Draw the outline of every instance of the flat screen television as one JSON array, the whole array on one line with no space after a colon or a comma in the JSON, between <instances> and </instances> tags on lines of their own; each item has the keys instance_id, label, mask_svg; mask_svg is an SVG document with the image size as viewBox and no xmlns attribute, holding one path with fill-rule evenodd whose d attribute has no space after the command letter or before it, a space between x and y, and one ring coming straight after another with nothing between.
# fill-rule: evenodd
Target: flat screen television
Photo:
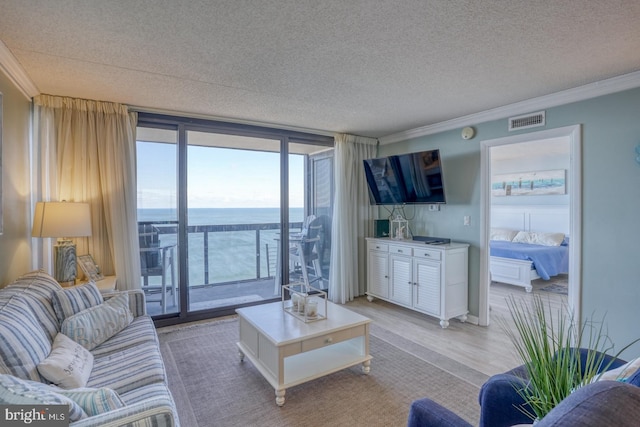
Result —
<instances>
[{"instance_id":1,"label":"flat screen television","mask_svg":"<svg viewBox=\"0 0 640 427\"><path fill-rule=\"evenodd\" d=\"M433 204L442 204L446 203L440 155L439 149L425 151L364 160L364 168L369 190L371 204L383 205L392 204L410 204L414 203Z\"/></svg>"}]
</instances>

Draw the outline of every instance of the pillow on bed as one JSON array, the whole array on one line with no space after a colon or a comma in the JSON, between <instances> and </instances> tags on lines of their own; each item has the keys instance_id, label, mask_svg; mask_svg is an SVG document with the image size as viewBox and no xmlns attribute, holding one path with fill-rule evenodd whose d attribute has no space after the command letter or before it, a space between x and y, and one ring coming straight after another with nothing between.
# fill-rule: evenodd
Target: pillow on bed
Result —
<instances>
[{"instance_id":1,"label":"pillow on bed","mask_svg":"<svg viewBox=\"0 0 640 427\"><path fill-rule=\"evenodd\" d=\"M511 240L516 243L524 243L540 245L545 246L560 246L564 240L564 234L562 233L529 232L521 231Z\"/></svg>"},{"instance_id":2,"label":"pillow on bed","mask_svg":"<svg viewBox=\"0 0 640 427\"><path fill-rule=\"evenodd\" d=\"M507 241L512 241L514 237L518 234L517 230L508 229L504 228L491 228L490 233L490 240Z\"/></svg>"}]
</instances>

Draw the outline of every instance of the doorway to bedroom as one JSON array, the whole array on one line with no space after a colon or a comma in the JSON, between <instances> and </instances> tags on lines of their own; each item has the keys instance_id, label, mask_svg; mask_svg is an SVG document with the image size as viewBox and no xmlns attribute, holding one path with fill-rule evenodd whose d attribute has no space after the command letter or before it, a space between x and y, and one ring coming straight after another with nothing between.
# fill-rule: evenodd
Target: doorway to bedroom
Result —
<instances>
[{"instance_id":1,"label":"doorway to bedroom","mask_svg":"<svg viewBox=\"0 0 640 427\"><path fill-rule=\"evenodd\" d=\"M505 297L511 294L526 296L536 292L545 295L558 307L566 301L579 319L580 211L580 126L572 126L482 142L482 211L484 215L482 241L480 299L480 324L490 324L492 311L499 312L506 310Z\"/></svg>"}]
</instances>

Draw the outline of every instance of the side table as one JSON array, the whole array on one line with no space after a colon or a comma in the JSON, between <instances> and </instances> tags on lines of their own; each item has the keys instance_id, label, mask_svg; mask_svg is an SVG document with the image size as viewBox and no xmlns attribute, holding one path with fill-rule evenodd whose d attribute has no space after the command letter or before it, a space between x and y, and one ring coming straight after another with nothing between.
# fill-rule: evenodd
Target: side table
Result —
<instances>
[{"instance_id":1,"label":"side table","mask_svg":"<svg viewBox=\"0 0 640 427\"><path fill-rule=\"evenodd\" d=\"M94 282L101 293L105 293L112 292L116 290L117 282L117 276L113 275L114 276L106 276L102 279ZM88 283L87 279L77 282L74 286L82 285Z\"/></svg>"},{"instance_id":2,"label":"side table","mask_svg":"<svg viewBox=\"0 0 640 427\"><path fill-rule=\"evenodd\" d=\"M116 290L117 282L117 276L105 276L104 278L100 280L95 282L95 283L98 288L102 293L115 291Z\"/></svg>"}]
</instances>

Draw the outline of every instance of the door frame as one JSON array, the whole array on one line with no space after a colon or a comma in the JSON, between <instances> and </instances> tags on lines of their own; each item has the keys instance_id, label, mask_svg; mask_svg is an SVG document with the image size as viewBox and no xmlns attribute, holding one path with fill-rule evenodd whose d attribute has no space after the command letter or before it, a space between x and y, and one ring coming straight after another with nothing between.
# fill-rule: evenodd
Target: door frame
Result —
<instances>
[{"instance_id":1,"label":"door frame","mask_svg":"<svg viewBox=\"0 0 640 427\"><path fill-rule=\"evenodd\" d=\"M581 322L581 247L582 217L581 213L582 201L582 173L581 168L582 132L581 125L573 125L564 127L481 141L481 194L480 217L481 224L480 235L480 269L479 292L479 325L488 326L490 322L489 309L489 293L490 277L489 262L490 258L489 243L491 216L491 147L512 144L562 137L569 139L570 148L570 169L568 175L570 180L569 191L570 225L568 304L576 322Z\"/></svg>"}]
</instances>

